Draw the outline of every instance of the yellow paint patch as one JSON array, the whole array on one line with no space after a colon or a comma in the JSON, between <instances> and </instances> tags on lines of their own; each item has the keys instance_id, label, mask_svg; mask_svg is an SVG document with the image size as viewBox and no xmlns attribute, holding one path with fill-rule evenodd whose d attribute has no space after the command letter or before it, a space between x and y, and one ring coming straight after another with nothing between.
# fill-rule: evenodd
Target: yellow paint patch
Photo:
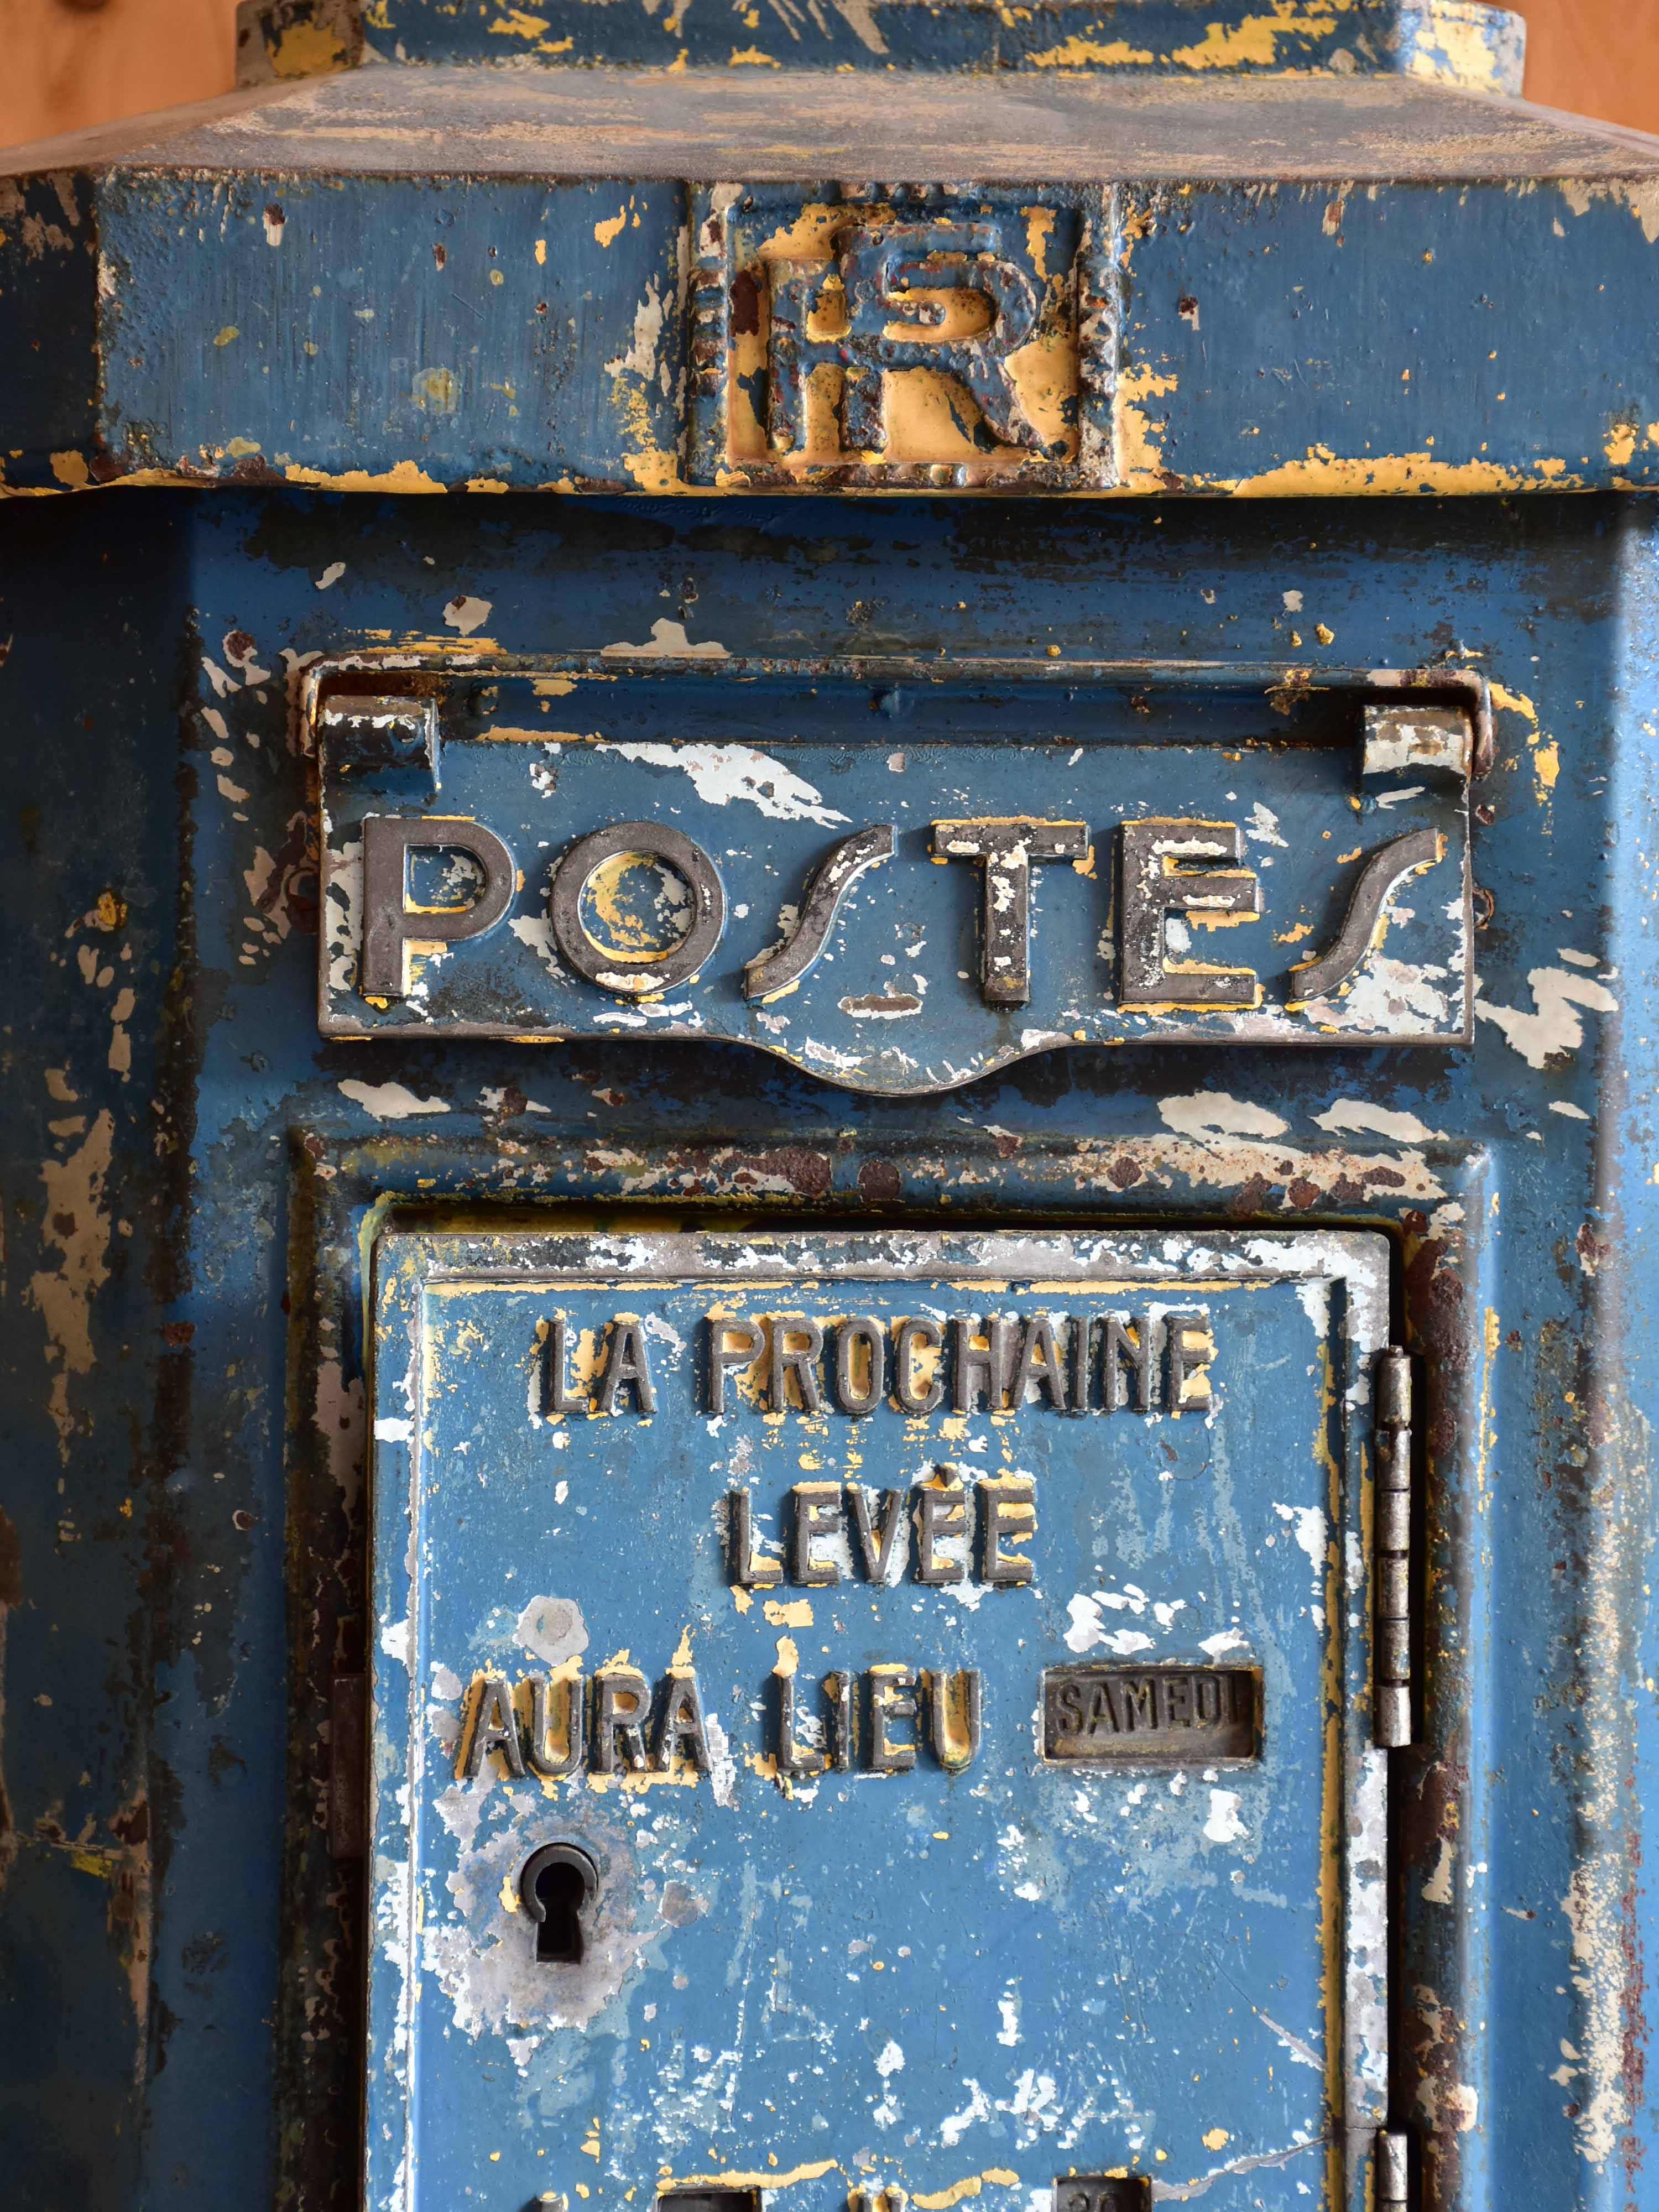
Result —
<instances>
[{"instance_id":1,"label":"yellow paint patch","mask_svg":"<svg viewBox=\"0 0 1659 2212\"><path fill-rule=\"evenodd\" d=\"M1166 424L1152 417L1143 403L1175 392L1178 379L1145 365L1125 370L1120 377L1114 404L1113 438L1118 483L1124 489L1162 489L1163 450L1159 441Z\"/></svg>"},{"instance_id":2,"label":"yellow paint patch","mask_svg":"<svg viewBox=\"0 0 1659 2212\"><path fill-rule=\"evenodd\" d=\"M216 347L222 348L234 341L240 335L238 326L231 325L222 327L215 336L213 343Z\"/></svg>"},{"instance_id":3,"label":"yellow paint patch","mask_svg":"<svg viewBox=\"0 0 1659 2212\"><path fill-rule=\"evenodd\" d=\"M794 1601L765 1600L763 1606L763 1613L768 1624L775 1627L805 1628L814 1625L811 1600L803 1598Z\"/></svg>"},{"instance_id":4,"label":"yellow paint patch","mask_svg":"<svg viewBox=\"0 0 1659 2212\"><path fill-rule=\"evenodd\" d=\"M1490 692L1495 708L1520 715L1529 726L1526 742L1531 753L1538 802L1541 806L1551 803L1559 772L1559 744L1553 739L1545 740L1537 708L1531 698L1493 681Z\"/></svg>"},{"instance_id":5,"label":"yellow paint patch","mask_svg":"<svg viewBox=\"0 0 1659 2212\"><path fill-rule=\"evenodd\" d=\"M66 489L85 489L89 482L89 471L85 458L76 451L53 452L51 457L52 473Z\"/></svg>"},{"instance_id":6,"label":"yellow paint patch","mask_svg":"<svg viewBox=\"0 0 1659 2212\"><path fill-rule=\"evenodd\" d=\"M778 61L755 46L745 49L733 49L729 58L729 66L768 66L776 69L781 67Z\"/></svg>"},{"instance_id":7,"label":"yellow paint patch","mask_svg":"<svg viewBox=\"0 0 1659 2212\"><path fill-rule=\"evenodd\" d=\"M280 80L303 78L344 70L351 64L352 56L344 41L324 22L301 21L285 31L275 46L267 49L275 76Z\"/></svg>"},{"instance_id":8,"label":"yellow paint patch","mask_svg":"<svg viewBox=\"0 0 1659 2212\"><path fill-rule=\"evenodd\" d=\"M608 247L622 232L627 222L627 210L623 209L615 218L598 222L593 228L594 237L602 246Z\"/></svg>"},{"instance_id":9,"label":"yellow paint patch","mask_svg":"<svg viewBox=\"0 0 1659 2212\"><path fill-rule=\"evenodd\" d=\"M1615 469L1621 469L1628 465L1634 455L1638 440L1638 433L1635 425L1620 424L1614 427L1604 441L1603 450L1609 465Z\"/></svg>"},{"instance_id":10,"label":"yellow paint patch","mask_svg":"<svg viewBox=\"0 0 1659 2212\"><path fill-rule=\"evenodd\" d=\"M782 2170L736 2170L675 2176L665 2172L659 2175L657 2185L659 2192L690 2188L776 2188L799 2181L817 2179L836 2168L836 2161L831 2158Z\"/></svg>"},{"instance_id":11,"label":"yellow paint patch","mask_svg":"<svg viewBox=\"0 0 1659 2212\"><path fill-rule=\"evenodd\" d=\"M1218 2126L1206 2131L1201 2138L1204 2147L1212 2151L1218 2151L1224 2148L1230 2140L1229 2131Z\"/></svg>"},{"instance_id":12,"label":"yellow paint patch","mask_svg":"<svg viewBox=\"0 0 1659 2212\"><path fill-rule=\"evenodd\" d=\"M428 476L412 459L396 462L390 470L374 473L362 469L332 472L289 464L285 471L287 481L320 489L349 491L410 494L442 494L447 488Z\"/></svg>"},{"instance_id":13,"label":"yellow paint patch","mask_svg":"<svg viewBox=\"0 0 1659 2212\"><path fill-rule=\"evenodd\" d=\"M671 1670L690 1669L694 1664L691 1644L691 1630L689 1622L683 1629L677 1646L669 1663Z\"/></svg>"},{"instance_id":14,"label":"yellow paint patch","mask_svg":"<svg viewBox=\"0 0 1659 2212\"><path fill-rule=\"evenodd\" d=\"M640 452L623 454L623 465L642 489L659 493L683 490L678 453L669 449L653 447Z\"/></svg>"},{"instance_id":15,"label":"yellow paint patch","mask_svg":"<svg viewBox=\"0 0 1659 2212\"><path fill-rule=\"evenodd\" d=\"M1207 26L1204 40L1199 44L1173 50L1170 58L1178 65L1194 69L1227 69L1250 65L1272 68L1279 60L1278 42L1282 37L1299 35L1322 36L1335 28L1338 14L1347 12L1352 0L1328 0L1309 9L1297 9L1294 0L1272 0L1272 13L1249 16L1233 26L1213 22Z\"/></svg>"},{"instance_id":16,"label":"yellow paint patch","mask_svg":"<svg viewBox=\"0 0 1659 2212\"><path fill-rule=\"evenodd\" d=\"M520 38L535 41L549 28L549 19L538 16L517 8L509 8L487 27L489 34Z\"/></svg>"},{"instance_id":17,"label":"yellow paint patch","mask_svg":"<svg viewBox=\"0 0 1659 2212\"><path fill-rule=\"evenodd\" d=\"M1427 17L1408 59L1407 74L1469 89L1503 94L1513 88L1505 73L1504 50L1495 35L1489 9L1471 7L1466 0L1429 0Z\"/></svg>"},{"instance_id":18,"label":"yellow paint patch","mask_svg":"<svg viewBox=\"0 0 1659 2212\"><path fill-rule=\"evenodd\" d=\"M998 2167L964 2177L939 2191L917 2194L911 2200L923 2212L948 2212L948 2209L967 2199L977 2197L985 2185L1005 2187L1018 2185L1019 2177L1014 2170Z\"/></svg>"},{"instance_id":19,"label":"yellow paint patch","mask_svg":"<svg viewBox=\"0 0 1659 2212\"><path fill-rule=\"evenodd\" d=\"M1076 67L1152 66L1158 57L1152 51L1135 48L1127 40L1104 41L1075 33L1060 45L1033 53L1028 58L1032 66L1065 69ZM934 2201L917 2197L914 2201L919 2204Z\"/></svg>"},{"instance_id":20,"label":"yellow paint patch","mask_svg":"<svg viewBox=\"0 0 1659 2212\"><path fill-rule=\"evenodd\" d=\"M1579 489L1582 480L1568 475L1565 461L1552 458L1539 459L1524 471L1476 459L1460 463L1443 461L1427 451L1390 456L1339 457L1327 447L1314 446L1304 460L1288 462L1257 476L1236 479L1188 477L1188 488L1229 491L1240 497L1373 495L1420 492L1470 495L1534 489L1541 484L1565 489Z\"/></svg>"},{"instance_id":21,"label":"yellow paint patch","mask_svg":"<svg viewBox=\"0 0 1659 2212\"><path fill-rule=\"evenodd\" d=\"M781 1677L793 1677L799 1669L799 1650L794 1640L787 1636L780 1636L777 1640L777 1655L773 1673Z\"/></svg>"}]
</instances>

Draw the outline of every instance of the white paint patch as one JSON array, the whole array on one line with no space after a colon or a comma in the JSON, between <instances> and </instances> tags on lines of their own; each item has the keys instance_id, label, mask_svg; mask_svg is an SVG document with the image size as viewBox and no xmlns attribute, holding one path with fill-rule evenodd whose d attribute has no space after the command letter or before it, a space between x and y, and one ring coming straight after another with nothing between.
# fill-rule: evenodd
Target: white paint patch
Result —
<instances>
[{"instance_id":1,"label":"white paint patch","mask_svg":"<svg viewBox=\"0 0 1659 2212\"><path fill-rule=\"evenodd\" d=\"M964 2077L963 2086L969 2093L969 2102L960 2112L945 2117L940 2123L939 2134L941 2144L947 2148L954 2148L969 2126L992 2118L992 2106L979 2081L972 2077Z\"/></svg>"},{"instance_id":2,"label":"white paint patch","mask_svg":"<svg viewBox=\"0 0 1659 2212\"><path fill-rule=\"evenodd\" d=\"M343 1096L362 1106L374 1119L397 1121L416 1115L450 1112L448 1103L436 1097L422 1099L395 1080L374 1086L351 1078L337 1085Z\"/></svg>"},{"instance_id":3,"label":"white paint patch","mask_svg":"<svg viewBox=\"0 0 1659 2212\"><path fill-rule=\"evenodd\" d=\"M1311 1563L1322 1588L1328 1559L1329 1536L1325 1512L1317 1505L1297 1507L1275 1502L1273 1508L1282 1522L1293 1527L1296 1541Z\"/></svg>"},{"instance_id":4,"label":"white paint patch","mask_svg":"<svg viewBox=\"0 0 1659 2212\"><path fill-rule=\"evenodd\" d=\"M1474 1010L1477 1017L1498 1027L1509 1045L1534 1068L1542 1070L1552 1055L1572 1054L1583 1045L1584 1031L1577 1008L1609 1015L1618 1011L1618 1000L1601 982L1563 969L1540 968L1530 970L1527 979L1535 1003L1533 1012L1504 1007L1478 998Z\"/></svg>"},{"instance_id":5,"label":"white paint patch","mask_svg":"<svg viewBox=\"0 0 1659 2212\"><path fill-rule=\"evenodd\" d=\"M604 363L605 374L615 376L627 371L649 381L655 374L659 362L659 348L665 317L665 306L654 279L648 281L646 296L635 307L631 344L627 353Z\"/></svg>"},{"instance_id":6,"label":"white paint patch","mask_svg":"<svg viewBox=\"0 0 1659 2212\"><path fill-rule=\"evenodd\" d=\"M346 572L347 564L340 560L327 565L322 573L314 581L314 588L319 591L328 590L342 578Z\"/></svg>"},{"instance_id":7,"label":"white paint patch","mask_svg":"<svg viewBox=\"0 0 1659 2212\"><path fill-rule=\"evenodd\" d=\"M711 1787L715 1805L728 1808L735 1803L736 1760L726 1733L718 1719L711 1714L705 1717L705 1730L708 1741L711 1761Z\"/></svg>"},{"instance_id":8,"label":"white paint patch","mask_svg":"<svg viewBox=\"0 0 1659 2212\"><path fill-rule=\"evenodd\" d=\"M1001 2023L997 2039L1001 2045L1012 2048L1022 2039L1019 2024L1019 2000L1012 1990L997 2001Z\"/></svg>"},{"instance_id":9,"label":"white paint patch","mask_svg":"<svg viewBox=\"0 0 1659 2212\"><path fill-rule=\"evenodd\" d=\"M511 933L538 957L551 975L562 977L565 973L556 952L550 921L545 915L509 917L508 927Z\"/></svg>"},{"instance_id":10,"label":"white paint patch","mask_svg":"<svg viewBox=\"0 0 1659 2212\"><path fill-rule=\"evenodd\" d=\"M652 623L651 641L641 645L623 641L609 643L601 648L601 656L683 657L706 659L724 659L729 657L727 648L719 642L707 641L694 645L689 640L684 623L660 617Z\"/></svg>"},{"instance_id":11,"label":"white paint patch","mask_svg":"<svg viewBox=\"0 0 1659 2212\"><path fill-rule=\"evenodd\" d=\"M1249 1833L1239 1815L1240 1793L1212 1787L1209 1791L1211 1809L1202 1831L1207 1838L1217 1844L1226 1844L1245 1838Z\"/></svg>"},{"instance_id":12,"label":"white paint patch","mask_svg":"<svg viewBox=\"0 0 1659 2212\"><path fill-rule=\"evenodd\" d=\"M723 805L735 800L750 804L769 818L780 821L810 821L823 828L844 824L849 817L827 805L818 790L773 757L751 747L737 744L602 742L596 750L658 766L681 770L689 775L700 799L708 805Z\"/></svg>"},{"instance_id":13,"label":"white paint patch","mask_svg":"<svg viewBox=\"0 0 1659 2212\"><path fill-rule=\"evenodd\" d=\"M1269 2031L1275 2035L1297 2062L1310 2066L1322 2074L1324 2069L1323 2061L1316 2051L1307 2042L1297 2037L1258 2008L1257 2016Z\"/></svg>"},{"instance_id":14,"label":"white paint patch","mask_svg":"<svg viewBox=\"0 0 1659 2212\"><path fill-rule=\"evenodd\" d=\"M1212 1658L1217 1659L1230 1652L1249 1650L1247 1638L1237 1629L1228 1629L1202 1640L1199 1647Z\"/></svg>"},{"instance_id":15,"label":"white paint patch","mask_svg":"<svg viewBox=\"0 0 1659 2212\"><path fill-rule=\"evenodd\" d=\"M1288 842L1279 832L1279 817L1261 801L1255 804L1244 832L1250 841L1289 850Z\"/></svg>"},{"instance_id":16,"label":"white paint patch","mask_svg":"<svg viewBox=\"0 0 1659 2212\"><path fill-rule=\"evenodd\" d=\"M1283 605L1287 612L1298 613L1303 611L1304 604L1304 595L1300 590L1288 590L1283 593Z\"/></svg>"},{"instance_id":17,"label":"white paint patch","mask_svg":"<svg viewBox=\"0 0 1659 2212\"><path fill-rule=\"evenodd\" d=\"M445 624L464 635L469 635L479 629L492 611L493 602L471 595L458 594L446 604L443 611Z\"/></svg>"},{"instance_id":18,"label":"white paint patch","mask_svg":"<svg viewBox=\"0 0 1659 2212\"><path fill-rule=\"evenodd\" d=\"M578 1656L588 1648L589 1638L580 1608L575 1600L539 1595L531 1600L515 1622L514 1634L518 1643L551 1666Z\"/></svg>"},{"instance_id":19,"label":"white paint patch","mask_svg":"<svg viewBox=\"0 0 1659 2212\"><path fill-rule=\"evenodd\" d=\"M413 1421L408 1418L383 1416L376 1418L374 1432L376 1442L392 1443L410 1442L413 1433Z\"/></svg>"},{"instance_id":20,"label":"white paint patch","mask_svg":"<svg viewBox=\"0 0 1659 2212\"><path fill-rule=\"evenodd\" d=\"M1421 1027L1432 1030L1450 1019L1450 999L1439 986L1453 974L1451 969L1433 963L1420 965L1375 951L1344 996L1309 1002L1318 1009L1319 1024L1338 1032L1377 1031L1385 1035ZM1409 916L1389 899L1384 914L1403 923ZM1460 943L1458 975L1462 973L1462 950Z\"/></svg>"},{"instance_id":21,"label":"white paint patch","mask_svg":"<svg viewBox=\"0 0 1659 2212\"><path fill-rule=\"evenodd\" d=\"M1106 1648L1120 1656L1129 1656L1138 1652L1152 1649L1155 1640L1145 1632L1124 1627L1105 1633L1098 1639Z\"/></svg>"},{"instance_id":22,"label":"white paint patch","mask_svg":"<svg viewBox=\"0 0 1659 2212\"><path fill-rule=\"evenodd\" d=\"M1335 1101L1325 1113L1311 1116L1315 1125L1330 1133L1374 1133L1401 1143L1423 1143L1439 1139L1444 1133L1428 1127L1418 1116L1406 1110L1391 1109L1362 1099L1342 1099Z\"/></svg>"},{"instance_id":23,"label":"white paint patch","mask_svg":"<svg viewBox=\"0 0 1659 2212\"><path fill-rule=\"evenodd\" d=\"M461 1697L464 1686L461 1678L442 1662L434 1662L431 1669L431 1684L433 1693L437 1698L452 1701Z\"/></svg>"},{"instance_id":24,"label":"white paint patch","mask_svg":"<svg viewBox=\"0 0 1659 2212\"><path fill-rule=\"evenodd\" d=\"M70 1401L70 1377L89 1373L96 1364L89 1326L93 1299L108 1279L112 1226L104 1196L112 1159L114 1122L109 1109L102 1109L78 1148L62 1161L44 1161L40 1172L44 1188L43 1241L56 1255L55 1263L30 1278L29 1298L44 1320L52 1378L48 1405L65 1462L76 1425Z\"/></svg>"},{"instance_id":25,"label":"white paint patch","mask_svg":"<svg viewBox=\"0 0 1659 2212\"><path fill-rule=\"evenodd\" d=\"M1180 1134L1204 1139L1238 1137L1271 1139L1285 1135L1289 1125L1268 1109L1218 1091L1169 1097L1158 1102L1164 1126Z\"/></svg>"},{"instance_id":26,"label":"white paint patch","mask_svg":"<svg viewBox=\"0 0 1659 2212\"><path fill-rule=\"evenodd\" d=\"M398 1621L388 1624L380 1632L380 1647L384 1655L412 1671L412 1655L414 1645L414 1623L408 1615Z\"/></svg>"},{"instance_id":27,"label":"white paint patch","mask_svg":"<svg viewBox=\"0 0 1659 2212\"><path fill-rule=\"evenodd\" d=\"M884 57L890 51L874 19L872 0L831 0L832 5L861 44L872 54Z\"/></svg>"},{"instance_id":28,"label":"white paint patch","mask_svg":"<svg viewBox=\"0 0 1659 2212\"><path fill-rule=\"evenodd\" d=\"M1549 1105L1548 1110L1560 1116L1584 1122L1589 1121L1592 1117L1583 1109L1574 1103L1565 1101L1552 1101Z\"/></svg>"},{"instance_id":29,"label":"white paint patch","mask_svg":"<svg viewBox=\"0 0 1659 2212\"><path fill-rule=\"evenodd\" d=\"M1424 1901L1438 1905L1449 1905L1454 1902L1453 1887L1453 1874L1456 1856L1456 1847L1451 1840L1443 1836L1439 1839L1437 1861L1434 1869L1422 1885L1420 1893Z\"/></svg>"}]
</instances>

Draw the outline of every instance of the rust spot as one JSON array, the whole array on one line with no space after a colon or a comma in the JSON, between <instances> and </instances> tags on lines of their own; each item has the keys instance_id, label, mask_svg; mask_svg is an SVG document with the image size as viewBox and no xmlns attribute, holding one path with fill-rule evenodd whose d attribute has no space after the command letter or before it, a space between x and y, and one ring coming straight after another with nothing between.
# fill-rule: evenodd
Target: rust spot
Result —
<instances>
[{"instance_id":1,"label":"rust spot","mask_svg":"<svg viewBox=\"0 0 1659 2212\"><path fill-rule=\"evenodd\" d=\"M147 1797L140 1796L110 1818L108 1824L112 1834L122 1844L135 1848L147 1843L149 1836L149 1820Z\"/></svg>"},{"instance_id":2,"label":"rust spot","mask_svg":"<svg viewBox=\"0 0 1659 2212\"><path fill-rule=\"evenodd\" d=\"M1289 1183L1287 1194L1291 1205L1300 1210L1307 1210L1317 1203L1321 1194L1317 1185L1303 1176L1297 1176Z\"/></svg>"},{"instance_id":3,"label":"rust spot","mask_svg":"<svg viewBox=\"0 0 1659 2212\"><path fill-rule=\"evenodd\" d=\"M1121 1157L1113 1162L1107 1170L1108 1177L1119 1190L1129 1188L1142 1179L1142 1170L1133 1160L1127 1157Z\"/></svg>"},{"instance_id":4,"label":"rust spot","mask_svg":"<svg viewBox=\"0 0 1659 2212\"><path fill-rule=\"evenodd\" d=\"M15 1525L3 1510L0 1508L0 1607L13 1607L21 1603L23 1596L21 1540Z\"/></svg>"},{"instance_id":5,"label":"rust spot","mask_svg":"<svg viewBox=\"0 0 1659 2212\"><path fill-rule=\"evenodd\" d=\"M194 1323L187 1320L163 1322L162 1334L164 1340L169 1346L179 1347L189 1345L193 1340Z\"/></svg>"},{"instance_id":6,"label":"rust spot","mask_svg":"<svg viewBox=\"0 0 1659 2212\"><path fill-rule=\"evenodd\" d=\"M804 1146L784 1146L757 1157L755 1163L757 1175L769 1179L776 1178L785 1182L796 1194L805 1198L819 1198L827 1194L831 1186L831 1162L825 1153Z\"/></svg>"},{"instance_id":7,"label":"rust spot","mask_svg":"<svg viewBox=\"0 0 1659 2212\"><path fill-rule=\"evenodd\" d=\"M871 1159L864 1162L859 1169L857 1180L860 1194L871 1204L896 1203L902 1194L901 1180L897 1169L890 1161Z\"/></svg>"},{"instance_id":8,"label":"rust spot","mask_svg":"<svg viewBox=\"0 0 1659 2212\"><path fill-rule=\"evenodd\" d=\"M732 318L731 327L734 336L757 336L760 327L759 287L752 272L745 270L738 272L733 278L730 289Z\"/></svg>"}]
</instances>

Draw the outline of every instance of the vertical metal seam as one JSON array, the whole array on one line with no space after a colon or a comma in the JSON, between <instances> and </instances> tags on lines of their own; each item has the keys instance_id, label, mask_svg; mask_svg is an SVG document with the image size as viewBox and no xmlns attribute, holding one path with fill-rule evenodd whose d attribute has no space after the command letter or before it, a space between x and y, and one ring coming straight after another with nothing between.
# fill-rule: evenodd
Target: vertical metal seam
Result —
<instances>
[{"instance_id":1,"label":"vertical metal seam","mask_svg":"<svg viewBox=\"0 0 1659 2212\"><path fill-rule=\"evenodd\" d=\"M1374 1373L1374 1504L1375 1600L1374 1635L1375 1738L1380 1748L1407 1747L1413 1739L1411 1577L1413 1379L1409 1356L1397 1346L1381 1354Z\"/></svg>"}]
</instances>

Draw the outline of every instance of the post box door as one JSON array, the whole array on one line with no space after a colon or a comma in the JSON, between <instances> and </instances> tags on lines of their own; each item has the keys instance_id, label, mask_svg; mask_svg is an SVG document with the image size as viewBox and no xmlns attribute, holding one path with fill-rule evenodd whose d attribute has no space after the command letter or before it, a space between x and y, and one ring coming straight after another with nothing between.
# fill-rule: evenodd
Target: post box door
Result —
<instances>
[{"instance_id":1,"label":"post box door","mask_svg":"<svg viewBox=\"0 0 1659 2212\"><path fill-rule=\"evenodd\" d=\"M719 2197L726 2212L873 2202L1045 2208L1057 2180L1102 2208L1198 2195L1218 2208L1364 2202L1364 2158L1346 2149L1383 2116L1387 2080L1383 1760L1370 1745L1368 1419L1372 1364L1387 1336L1388 1244L1374 1235L563 1235L529 1227L490 1235L388 1233L377 1257L374 1910L367 2201L379 2211Z\"/></svg>"}]
</instances>

